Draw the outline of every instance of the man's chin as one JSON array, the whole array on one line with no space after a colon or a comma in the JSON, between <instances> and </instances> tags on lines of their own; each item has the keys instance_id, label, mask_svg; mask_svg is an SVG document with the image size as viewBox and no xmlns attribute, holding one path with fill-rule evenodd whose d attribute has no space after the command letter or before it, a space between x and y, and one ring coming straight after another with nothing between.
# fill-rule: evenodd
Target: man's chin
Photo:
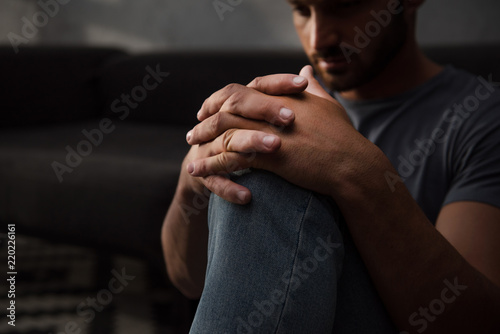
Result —
<instances>
[{"instance_id":1,"label":"man's chin","mask_svg":"<svg viewBox=\"0 0 500 334\"><path fill-rule=\"evenodd\" d=\"M348 71L328 71L330 72L325 72L321 74L322 79L324 84L332 91L342 92L351 90L359 86L359 80L357 80L355 75L354 75Z\"/></svg>"}]
</instances>

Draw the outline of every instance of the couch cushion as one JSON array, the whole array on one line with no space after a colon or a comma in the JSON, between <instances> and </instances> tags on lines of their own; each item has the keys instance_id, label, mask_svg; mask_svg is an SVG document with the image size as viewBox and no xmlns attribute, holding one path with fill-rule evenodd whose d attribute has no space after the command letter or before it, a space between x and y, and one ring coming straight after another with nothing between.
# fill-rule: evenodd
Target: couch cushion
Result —
<instances>
[{"instance_id":1,"label":"couch cushion","mask_svg":"<svg viewBox=\"0 0 500 334\"><path fill-rule=\"evenodd\" d=\"M100 138L93 129L99 128L99 120L85 122L44 126L33 126L0 131L0 217L0 221L17 223L21 232L63 239L69 242L80 242L90 245L107 246L116 250L140 254L153 253L160 258L160 228L176 186L181 162L188 149L185 139L186 128L165 125L112 123L114 130ZM85 155L90 152L89 145L82 142L90 142L81 131L86 130L93 134L92 152L78 161L73 155L69 165L66 161L68 151L72 149ZM72 173L63 173L59 179L53 167L55 161L72 168Z\"/></svg>"},{"instance_id":2,"label":"couch cushion","mask_svg":"<svg viewBox=\"0 0 500 334\"><path fill-rule=\"evenodd\" d=\"M0 72L2 76L0 83L0 126L21 125L45 122L56 122L95 117L100 113L102 102L99 98L96 87L100 66L111 59L124 53L115 49L75 47L30 47L20 48L19 53L15 54L11 47L0 47Z\"/></svg>"},{"instance_id":3,"label":"couch cushion","mask_svg":"<svg viewBox=\"0 0 500 334\"><path fill-rule=\"evenodd\" d=\"M302 51L293 51L289 52L275 52L247 53L237 52L203 53L191 52L163 53L132 56L118 59L104 69L100 87L102 94L106 96L105 115L125 116L129 120L139 120L194 125L196 121L196 114L204 101L214 92L233 82L247 85L254 77L275 73L298 73L302 67L307 64L307 59ZM150 87L156 84L150 72L158 72L165 73L157 87L150 90L144 88L144 79ZM126 101L126 94L130 97L130 102Z\"/></svg>"}]
</instances>

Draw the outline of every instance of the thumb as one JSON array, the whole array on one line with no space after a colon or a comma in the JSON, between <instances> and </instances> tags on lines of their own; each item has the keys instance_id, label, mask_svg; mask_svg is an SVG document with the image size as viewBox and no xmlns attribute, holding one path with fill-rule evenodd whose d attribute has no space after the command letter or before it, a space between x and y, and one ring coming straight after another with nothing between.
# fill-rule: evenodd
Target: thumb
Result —
<instances>
[{"instance_id":1,"label":"thumb","mask_svg":"<svg viewBox=\"0 0 500 334\"><path fill-rule=\"evenodd\" d=\"M309 83L306 89L306 92L316 95L320 97L331 101L335 101L335 99L327 92L325 90L321 85L315 78L313 73L313 69L311 65L305 65L301 70L299 74L299 75L304 77L307 78L307 79Z\"/></svg>"}]
</instances>

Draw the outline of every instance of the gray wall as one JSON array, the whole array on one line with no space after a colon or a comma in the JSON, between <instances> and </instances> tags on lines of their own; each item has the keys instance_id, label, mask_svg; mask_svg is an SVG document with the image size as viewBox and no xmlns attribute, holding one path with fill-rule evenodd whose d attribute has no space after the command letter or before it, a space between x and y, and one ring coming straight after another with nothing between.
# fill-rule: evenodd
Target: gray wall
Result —
<instances>
[{"instance_id":1,"label":"gray wall","mask_svg":"<svg viewBox=\"0 0 500 334\"><path fill-rule=\"evenodd\" d=\"M418 31L419 41L423 44L466 44L489 43L500 43L500 0L426 0L420 11Z\"/></svg>"},{"instance_id":2,"label":"gray wall","mask_svg":"<svg viewBox=\"0 0 500 334\"><path fill-rule=\"evenodd\" d=\"M214 8L213 0L78 0L58 0L69 3L59 6L59 11L45 22L39 22L40 28L27 39L27 44L80 44L121 46L133 51L226 48L241 49L254 48L265 49L282 49L299 48L300 44L295 34L291 20L291 13L285 0L219 0L219 3L234 4L221 17ZM419 41L423 44L470 44L486 42L500 43L500 0L427 0L421 11L418 30ZM22 36L23 16L33 22L33 15L40 11L37 0L0 0L0 43L9 43L9 32ZM38 0L48 4L56 0Z\"/></svg>"}]
</instances>

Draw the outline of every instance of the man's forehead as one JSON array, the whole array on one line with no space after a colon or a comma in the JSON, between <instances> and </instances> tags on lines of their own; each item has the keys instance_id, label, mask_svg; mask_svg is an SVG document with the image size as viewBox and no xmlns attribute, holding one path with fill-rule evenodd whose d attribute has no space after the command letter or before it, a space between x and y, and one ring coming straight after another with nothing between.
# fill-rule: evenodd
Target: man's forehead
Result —
<instances>
[{"instance_id":1,"label":"man's forehead","mask_svg":"<svg viewBox=\"0 0 500 334\"><path fill-rule=\"evenodd\" d=\"M341 0L287 0L288 3L292 5L309 5L328 4L333 4L338 3L343 1Z\"/></svg>"},{"instance_id":2,"label":"man's forehead","mask_svg":"<svg viewBox=\"0 0 500 334\"><path fill-rule=\"evenodd\" d=\"M311 5L318 4L324 2L334 2L339 0L287 0L288 3L292 5Z\"/></svg>"},{"instance_id":3,"label":"man's forehead","mask_svg":"<svg viewBox=\"0 0 500 334\"><path fill-rule=\"evenodd\" d=\"M285 0L291 5L335 5L347 1L345 0ZM360 0L360 2L366 2L361 0Z\"/></svg>"}]
</instances>

